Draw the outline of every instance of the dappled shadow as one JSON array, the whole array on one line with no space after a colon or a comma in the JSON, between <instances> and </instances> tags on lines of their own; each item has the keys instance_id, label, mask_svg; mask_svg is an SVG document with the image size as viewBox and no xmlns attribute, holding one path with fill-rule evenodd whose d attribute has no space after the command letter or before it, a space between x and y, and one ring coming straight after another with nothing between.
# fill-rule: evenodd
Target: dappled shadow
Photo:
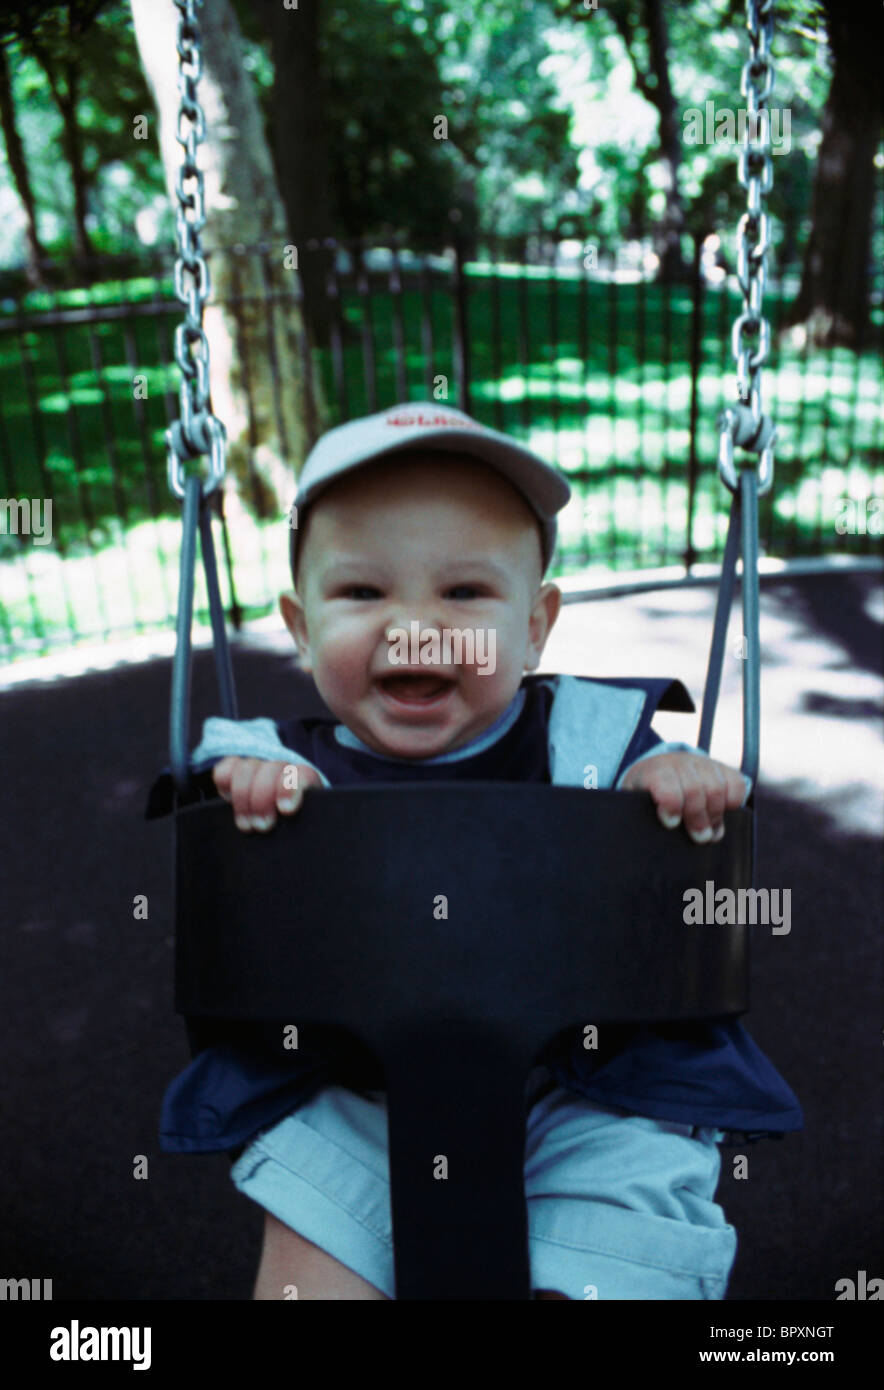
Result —
<instances>
[{"instance_id":1,"label":"dappled shadow","mask_svg":"<svg viewBox=\"0 0 884 1390\"><path fill-rule=\"evenodd\" d=\"M17 1122L0 1183L7 1271L52 1276L55 1298L248 1299L262 1239L260 1210L234 1195L225 1156L183 1158L158 1152L158 1112L165 1087L188 1060L184 1027L173 1011L173 934L171 824L167 819L143 822L147 786L166 760L170 661L156 660L44 685L23 686L0 695L5 733L4 789L9 809L5 839L4 926L8 950L0 987L5 1037L5 1109ZM778 938L760 928L753 939L751 1034L797 1094L805 1110L805 1130L780 1142L748 1146L749 1181L730 1176L734 1150L724 1150L719 1199L739 1234L739 1250L729 1299L832 1300L836 1280L874 1267L881 1231L880 985L882 940L882 845L838 812L855 787L805 784L812 747L795 760L796 792L761 789L758 796L758 884L792 890L791 932ZM881 674L880 627L863 611L873 579L841 575L779 582L772 598L813 633L836 642L853 669ZM283 633L278 643L254 638L239 644L235 659L242 717L323 713L312 679L300 673ZM217 708L211 657L200 651L194 660L194 724ZM879 725L879 707L873 699L843 700L814 689L826 715ZM150 1182L134 1183L131 1164L138 1153L149 1157ZM790 734L776 719L766 721L765 738L771 745ZM134 917L135 898L147 895L148 919ZM705 620L699 612L681 620L692 631ZM647 617L645 638L661 621Z\"/></svg>"},{"instance_id":2,"label":"dappled shadow","mask_svg":"<svg viewBox=\"0 0 884 1390\"><path fill-rule=\"evenodd\" d=\"M820 692L806 692L801 699L802 707L812 713L819 713L840 719L856 719L868 721L884 719L884 706L879 702L862 698L852 699L839 698Z\"/></svg>"},{"instance_id":3,"label":"dappled shadow","mask_svg":"<svg viewBox=\"0 0 884 1390\"><path fill-rule=\"evenodd\" d=\"M880 1077L880 987L884 941L884 878L880 838L832 828L837 808L831 804L817 807L810 796L788 797L761 790L757 802L758 847L757 884L791 890L791 932L777 938L764 928L753 929L751 1009L743 1020L753 1037L794 1090L804 1110L805 1130L780 1141L724 1151L718 1199L739 1235L738 1255L728 1299L833 1300L837 1280L865 1267L880 1245L882 1226L881 1186L877 1177L884 1155ZM748 1153L748 1181L732 1177L735 1153Z\"/></svg>"},{"instance_id":4,"label":"dappled shadow","mask_svg":"<svg viewBox=\"0 0 884 1390\"><path fill-rule=\"evenodd\" d=\"M859 670L881 675L884 658L884 625L869 615L867 600L871 594L880 593L884 570L883 566L878 574L842 574L835 581L830 574L806 576L792 582L787 578L770 580L766 587L767 595L794 619L799 619L809 631L827 639L841 648L851 665ZM875 713L881 715L876 706Z\"/></svg>"}]
</instances>

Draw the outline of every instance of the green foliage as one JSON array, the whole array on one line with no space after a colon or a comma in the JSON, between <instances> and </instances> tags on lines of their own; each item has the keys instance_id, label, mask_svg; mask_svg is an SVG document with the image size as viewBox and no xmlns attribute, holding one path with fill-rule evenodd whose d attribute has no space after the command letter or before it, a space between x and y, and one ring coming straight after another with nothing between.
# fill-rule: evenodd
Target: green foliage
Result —
<instances>
[{"instance_id":1,"label":"green foliage","mask_svg":"<svg viewBox=\"0 0 884 1390\"><path fill-rule=\"evenodd\" d=\"M611 0L588 12L579 0L555 0L560 23L570 24L582 34L591 65L585 95L576 97L578 138L585 147L585 180L592 231L597 239L614 243L647 233L663 209L659 183L657 114L651 102L639 92L639 78L653 85L644 4L636 0ZM776 243L786 264L792 261L805 237L820 125L831 76L822 9L816 0L784 0L776 5L774 107L790 112L791 148L774 158L774 184L769 203ZM685 5L668 0L662 5L668 40L668 70L683 138L687 128L686 113L712 100L715 111L738 111L746 105L739 86L748 48L743 0L709 0L703 5ZM737 151L731 141L694 145L682 138L680 181L687 230L732 229L745 207L745 193L737 181ZM604 119L614 106L616 117ZM598 111L601 118L581 114Z\"/></svg>"},{"instance_id":2,"label":"green foliage","mask_svg":"<svg viewBox=\"0 0 884 1390\"><path fill-rule=\"evenodd\" d=\"M448 211L464 202L458 170L449 145L433 138L435 118L444 109L441 85L430 45L408 23L409 16L382 0L368 0L360 5L328 4L323 13L322 51L329 138L329 176L340 232L357 237L388 229L407 233L418 243L437 239L440 227L448 227Z\"/></svg>"},{"instance_id":3,"label":"green foliage","mask_svg":"<svg viewBox=\"0 0 884 1390\"><path fill-rule=\"evenodd\" d=\"M563 105L555 82L545 69L553 53L549 43L553 15L546 2L514 5L495 0L475 5L464 3L452 6L437 0L412 0L428 17L428 26L437 36L439 70L443 80L444 112L448 115L451 143L471 185L483 229L503 236L552 228L563 208L574 205L572 195L578 179L577 151L570 142L571 114Z\"/></svg>"},{"instance_id":4,"label":"green foliage","mask_svg":"<svg viewBox=\"0 0 884 1390\"><path fill-rule=\"evenodd\" d=\"M62 107L72 100L80 137L88 211L88 229L96 252L144 249L134 229L134 219L151 201L163 195L165 186L156 140L133 139L133 118L140 113L155 121L153 104L138 57L127 0L91 0L51 6L31 1L6 5L0 17L0 40L6 48L13 81L17 128L23 141L32 187L37 201L41 239L48 253L60 258L73 247L73 190L65 152ZM23 236L7 231L0 239L0 263L17 263L23 259ZM8 168L0 158L0 186L12 184Z\"/></svg>"},{"instance_id":5,"label":"green foliage","mask_svg":"<svg viewBox=\"0 0 884 1390\"><path fill-rule=\"evenodd\" d=\"M360 4L328 2L321 10L324 101L329 138L329 178L338 218L337 232L349 236L368 236L392 229L404 233L415 246L438 245L453 208L467 234L479 226L505 234L551 226L578 174L577 153L569 141L570 113L554 106L560 99L555 83L540 71L551 52L545 35L552 13L545 3L513 7L502 0L450 4L437 0L364 0ZM243 31L268 65L270 52L248 0L234 0ZM269 89L262 94L271 142ZM447 119L447 138L440 138L439 116Z\"/></svg>"},{"instance_id":6,"label":"green foliage","mask_svg":"<svg viewBox=\"0 0 884 1390\"><path fill-rule=\"evenodd\" d=\"M606 0L590 11L577 0L316 0L321 6L321 49L327 113L330 181L340 234L369 236L393 228L421 247L446 239L451 209L459 211L461 228L510 235L555 229L566 216L586 239L608 247L649 234L662 210L657 110L641 89L651 83L645 0ZM67 90L67 60L75 60L90 234L100 250L138 250L137 217L146 210L158 215L158 237L171 239L172 227L156 139L133 140L132 116L154 110L139 63L127 0L71 0L63 5L17 0L0 13L0 37L10 57L16 112L38 203L41 236L53 254L63 253L72 243L72 191L59 104ZM780 0L776 24L776 104L791 114L791 151L774 160L773 239L784 264L799 254L806 236L812 178L830 73L822 6L815 0ZM691 108L738 109L746 40L742 0L709 0L702 6L663 0L670 77L680 122ZM692 145L682 140L680 179L688 231L712 226L731 232L744 205L732 142ZM233 0L244 35L242 55L264 109L271 141L272 64L270 47L250 0ZM23 260L24 240L12 217L0 239L0 265ZM18 202L0 147L0 195L11 210ZM448 120L448 139L434 138L440 115Z\"/></svg>"}]
</instances>

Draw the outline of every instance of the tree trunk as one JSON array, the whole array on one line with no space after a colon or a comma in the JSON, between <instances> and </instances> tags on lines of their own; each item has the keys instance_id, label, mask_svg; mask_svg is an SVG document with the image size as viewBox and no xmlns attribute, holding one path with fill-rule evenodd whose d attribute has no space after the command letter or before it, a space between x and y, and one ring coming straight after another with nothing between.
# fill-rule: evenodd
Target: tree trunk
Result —
<instances>
[{"instance_id":1,"label":"tree trunk","mask_svg":"<svg viewBox=\"0 0 884 1390\"><path fill-rule=\"evenodd\" d=\"M320 245L308 250L305 243L312 239L319 243L332 234L332 214L325 114L325 98L319 47L319 21L321 0L302 0L297 11L286 10L279 0L256 0L255 9L271 43L275 75L273 91L274 159L279 188L294 242L300 249L300 269L306 315L315 342L329 346L331 304L326 287L333 253Z\"/></svg>"},{"instance_id":2,"label":"tree trunk","mask_svg":"<svg viewBox=\"0 0 884 1390\"><path fill-rule=\"evenodd\" d=\"M94 273L93 251L86 224L88 207L87 194L89 179L83 163L82 144L77 114L79 62L76 57L68 57L64 63L65 81L64 88L60 82L48 50L41 44L34 42L29 45L30 53L43 69L62 119L62 143L69 165L74 195L73 223L75 255L80 264L82 276L88 284L92 281Z\"/></svg>"},{"instance_id":3,"label":"tree trunk","mask_svg":"<svg viewBox=\"0 0 884 1390\"><path fill-rule=\"evenodd\" d=\"M93 262L94 252L86 225L88 179L84 168L82 144L77 115L77 99L78 73L75 59L66 63L66 92L56 91L56 98L63 122L62 141L70 168L74 197L74 239L76 256L82 261L82 272L87 282L91 282L96 269Z\"/></svg>"},{"instance_id":4,"label":"tree trunk","mask_svg":"<svg viewBox=\"0 0 884 1390\"><path fill-rule=\"evenodd\" d=\"M8 161L15 186L23 206L26 218L24 231L26 250L25 272L28 283L35 288L45 286L45 280L40 260L46 255L38 236L35 202L23 147L16 123L14 101L6 46L0 43L0 127L3 133Z\"/></svg>"},{"instance_id":5,"label":"tree trunk","mask_svg":"<svg viewBox=\"0 0 884 1390\"><path fill-rule=\"evenodd\" d=\"M622 40L633 67L636 85L640 93L658 111L660 160L664 174L665 205L662 221L654 232L656 251L660 261L660 279L681 279L686 272L681 250L684 213L679 184L682 136L668 70L668 38L662 0L640 0L640 11L647 31L649 56L648 72L644 70L636 45L637 15L628 4L608 9L610 18Z\"/></svg>"},{"instance_id":6,"label":"tree trunk","mask_svg":"<svg viewBox=\"0 0 884 1390\"><path fill-rule=\"evenodd\" d=\"M241 33L229 0L214 0L198 12L204 65L197 93L206 117L206 137L199 147L199 163L204 175L207 222L201 237L211 270L212 299L203 316L210 347L210 387L213 412L224 422L228 437L228 469L240 498L250 497L258 517L283 516L290 510L297 475L309 450L325 423L319 376L315 371L301 312L299 273L291 266L293 240L277 185L255 90L243 66ZM176 36L178 12L172 0L130 0L140 58L160 116L160 146L169 196L176 207L175 183L183 151L176 138L178 105ZM234 314L231 297L242 297Z\"/></svg>"},{"instance_id":7,"label":"tree trunk","mask_svg":"<svg viewBox=\"0 0 884 1390\"><path fill-rule=\"evenodd\" d=\"M656 79L651 98L658 109L660 154L664 177L665 206L662 223L656 236L657 252L661 262L660 277L666 280L681 278L685 272L681 246L681 237L684 226L684 214L679 184L682 130L677 117L676 105L668 72L668 37L661 0L643 0L644 15L647 28L652 72Z\"/></svg>"},{"instance_id":8,"label":"tree trunk","mask_svg":"<svg viewBox=\"0 0 884 1390\"><path fill-rule=\"evenodd\" d=\"M868 279L875 186L874 158L881 134L882 92L877 64L882 26L880 12L869 16L869 25L859 24L850 10L836 12L834 0L826 0L829 39L833 60L833 77L825 109L812 201L812 228L806 251L799 293L789 312L786 323L803 325L807 338L816 345L829 346L835 344L861 348L869 327Z\"/></svg>"}]
</instances>

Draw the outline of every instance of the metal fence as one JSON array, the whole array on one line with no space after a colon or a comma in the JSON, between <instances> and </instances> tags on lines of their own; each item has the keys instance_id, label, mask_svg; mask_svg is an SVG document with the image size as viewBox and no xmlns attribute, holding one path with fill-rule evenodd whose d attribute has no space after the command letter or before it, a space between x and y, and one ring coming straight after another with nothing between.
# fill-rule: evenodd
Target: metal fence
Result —
<instances>
[{"instance_id":1,"label":"metal fence","mask_svg":"<svg viewBox=\"0 0 884 1390\"><path fill-rule=\"evenodd\" d=\"M552 576L714 560L721 555L728 497L718 479L716 416L734 394L729 330L741 301L736 282L709 242L696 248L692 273L684 283L659 283L643 247L620 248L615 256L564 238L485 243L468 257L458 245L420 254L399 243L311 243L300 251L305 279L321 260L329 345L311 349L334 423L408 399L447 401L525 442L568 474L575 496L563 513ZM55 267L57 282L50 291L25 291L15 276L0 277L0 650L7 661L75 641L138 633L170 623L175 609L178 507L166 488L163 432L179 408L172 338L183 308L174 296L171 253L165 258L104 260L85 276ZM797 270L773 266L767 295L773 338L766 396L779 427L774 490L762 505L762 547L768 555L869 554L879 548L884 509L882 422L882 272L872 269L870 328L858 351L817 349L779 332L798 285ZM287 516L260 523L227 502L224 534L228 593L235 620L267 612L287 585ZM301 293L295 276L290 292L266 291L259 310L267 316L291 312ZM238 248L238 254L270 258L278 248ZM234 292L228 306L236 318L246 301ZM272 364L273 392L286 390Z\"/></svg>"}]
</instances>

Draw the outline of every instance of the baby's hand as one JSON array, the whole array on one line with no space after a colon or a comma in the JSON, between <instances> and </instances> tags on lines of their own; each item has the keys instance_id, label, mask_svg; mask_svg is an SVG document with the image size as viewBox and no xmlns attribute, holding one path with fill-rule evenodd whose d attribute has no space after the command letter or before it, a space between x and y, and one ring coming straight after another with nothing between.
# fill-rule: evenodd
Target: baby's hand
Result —
<instances>
[{"instance_id":1,"label":"baby's hand","mask_svg":"<svg viewBox=\"0 0 884 1390\"><path fill-rule=\"evenodd\" d=\"M638 763L627 772L621 785L624 790L647 790L653 795L660 821L667 828L675 828L684 817L685 829L694 841L699 844L722 840L724 833L723 817L725 810L736 809L743 804L746 793L746 784L741 773L721 763L696 753L677 752L648 758Z\"/></svg>"},{"instance_id":2,"label":"baby's hand","mask_svg":"<svg viewBox=\"0 0 884 1390\"><path fill-rule=\"evenodd\" d=\"M289 816L299 809L306 786L323 786L320 776L313 767L292 762L270 761L254 758L229 756L220 760L212 770L213 779L220 795L233 805L237 828L246 832L251 830L268 831L276 825L276 811ZM294 787L286 784L296 782Z\"/></svg>"}]
</instances>

